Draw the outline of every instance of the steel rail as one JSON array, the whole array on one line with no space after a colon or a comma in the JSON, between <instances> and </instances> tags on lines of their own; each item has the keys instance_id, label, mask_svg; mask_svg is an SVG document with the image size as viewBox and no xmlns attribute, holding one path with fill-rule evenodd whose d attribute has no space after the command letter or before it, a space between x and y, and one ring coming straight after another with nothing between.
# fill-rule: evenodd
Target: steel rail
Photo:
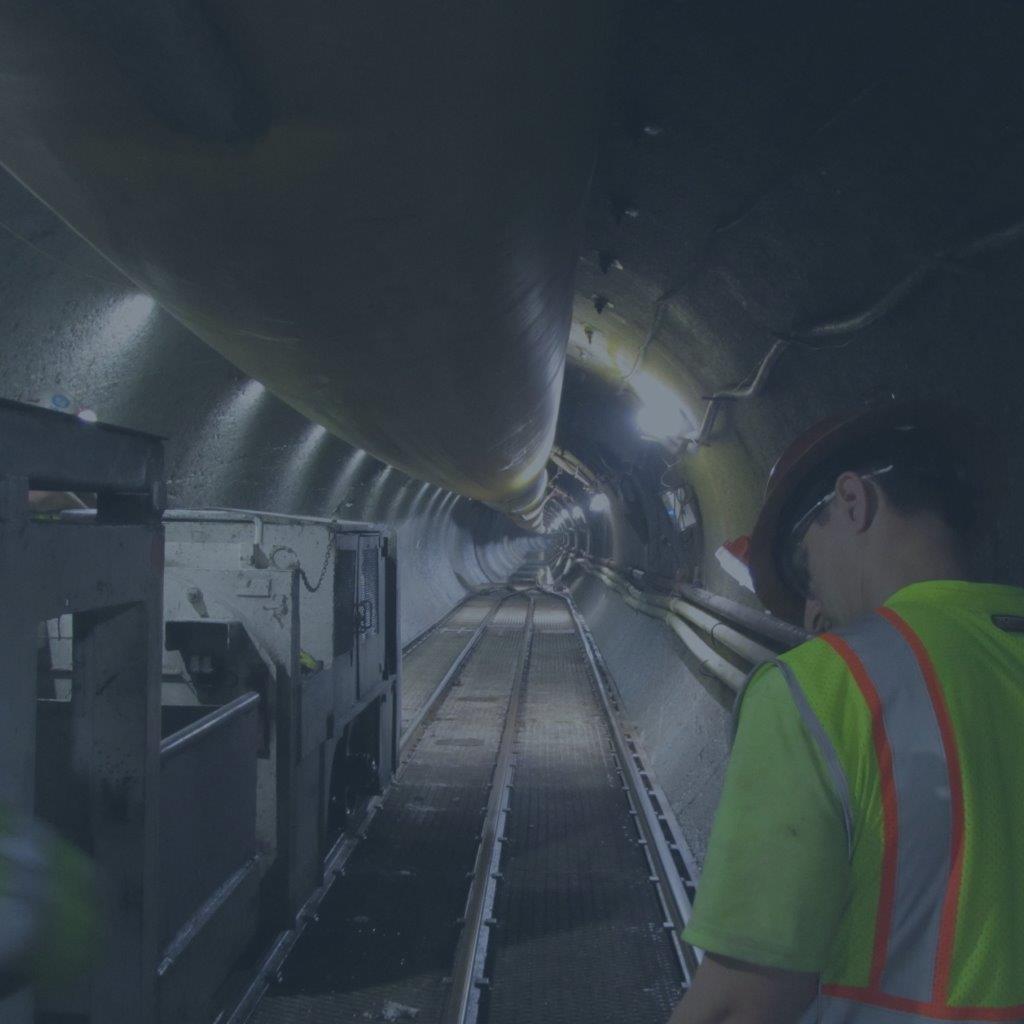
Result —
<instances>
[{"instance_id":1,"label":"steel rail","mask_svg":"<svg viewBox=\"0 0 1024 1024\"><path fill-rule=\"evenodd\" d=\"M477 1015L480 985L486 984L483 972L490 932L490 914L493 904L514 766L513 759L521 699L528 677L534 628L534 599L531 594L519 658L500 739L486 812L464 916L464 925L457 944L450 991L440 1018L440 1024L473 1024Z\"/></svg>"},{"instance_id":2,"label":"steel rail","mask_svg":"<svg viewBox=\"0 0 1024 1024\"><path fill-rule=\"evenodd\" d=\"M475 593L468 594L463 600L459 602L447 613L431 625L419 633L402 648L402 657L408 656L419 647L431 636L448 623L456 613L468 603L478 597L500 595L502 587L488 586Z\"/></svg>"},{"instance_id":3,"label":"steel rail","mask_svg":"<svg viewBox=\"0 0 1024 1024\"><path fill-rule=\"evenodd\" d=\"M702 956L682 940L682 934L692 912L692 894L696 891L697 875L696 861L687 846L669 805L644 765L640 745L624 728L613 681L593 638L570 594L566 591L555 594L566 602L581 640L596 691L608 722L614 749L620 764L624 784L652 871L652 882L656 885L666 917L665 926L670 933L683 976L684 986L688 987Z\"/></svg>"},{"instance_id":4,"label":"steel rail","mask_svg":"<svg viewBox=\"0 0 1024 1024\"><path fill-rule=\"evenodd\" d=\"M425 719L436 709L442 696L447 692L453 682L461 672L467 661L479 644L488 628L504 603L515 595L510 593L501 597L488 612L467 642L408 725L402 730L399 740L400 752L405 750L409 742L424 723Z\"/></svg>"},{"instance_id":5,"label":"steel rail","mask_svg":"<svg viewBox=\"0 0 1024 1024\"><path fill-rule=\"evenodd\" d=\"M261 697L257 692L248 692L237 697L163 739L160 745L160 759L164 761L195 743L216 732L260 703Z\"/></svg>"}]
</instances>

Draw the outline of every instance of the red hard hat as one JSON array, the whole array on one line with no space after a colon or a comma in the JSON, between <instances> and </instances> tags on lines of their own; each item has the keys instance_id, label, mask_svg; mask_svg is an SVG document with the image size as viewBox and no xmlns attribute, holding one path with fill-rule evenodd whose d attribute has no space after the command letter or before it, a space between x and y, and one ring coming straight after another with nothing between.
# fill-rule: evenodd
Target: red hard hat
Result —
<instances>
[{"instance_id":1,"label":"red hard hat","mask_svg":"<svg viewBox=\"0 0 1024 1024\"><path fill-rule=\"evenodd\" d=\"M751 538L750 568L757 596L770 612L793 623L803 622L804 597L791 587L779 566L780 543L791 523L794 499L815 473L848 451L854 456L856 450L901 429L921 429L971 472L982 490L989 490L996 474L993 439L982 440L980 424L969 411L939 401L921 400L892 400L850 413L832 416L818 422L788 446L769 474L764 501Z\"/></svg>"}]
</instances>

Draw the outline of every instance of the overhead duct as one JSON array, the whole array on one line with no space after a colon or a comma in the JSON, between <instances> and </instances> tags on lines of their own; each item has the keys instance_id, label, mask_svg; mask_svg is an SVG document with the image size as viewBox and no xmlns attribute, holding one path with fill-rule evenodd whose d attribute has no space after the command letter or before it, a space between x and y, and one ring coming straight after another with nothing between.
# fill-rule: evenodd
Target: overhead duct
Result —
<instances>
[{"instance_id":1,"label":"overhead duct","mask_svg":"<svg viewBox=\"0 0 1024 1024\"><path fill-rule=\"evenodd\" d=\"M6 72L0 103L0 158L5 166L127 275L196 334L301 412L375 456L413 475L516 513L537 508L558 413L583 204L591 166L610 5L579 0L429 4L402 9L262 0L159 0L141 13L122 1L77 0L60 6L13 0L0 8L0 56Z\"/></svg>"}]
</instances>

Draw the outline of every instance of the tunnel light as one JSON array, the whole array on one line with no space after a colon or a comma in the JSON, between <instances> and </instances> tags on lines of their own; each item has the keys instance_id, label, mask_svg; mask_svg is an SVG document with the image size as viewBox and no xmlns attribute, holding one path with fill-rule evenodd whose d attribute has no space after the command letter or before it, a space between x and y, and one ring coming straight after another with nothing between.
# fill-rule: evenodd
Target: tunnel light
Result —
<instances>
[{"instance_id":1,"label":"tunnel light","mask_svg":"<svg viewBox=\"0 0 1024 1024\"><path fill-rule=\"evenodd\" d=\"M685 431L685 422L682 415L681 410L662 410L643 407L637 414L637 423L642 435L649 438L659 440L679 437Z\"/></svg>"},{"instance_id":2,"label":"tunnel light","mask_svg":"<svg viewBox=\"0 0 1024 1024\"><path fill-rule=\"evenodd\" d=\"M606 494L602 492L598 492L593 495L590 501L590 510L599 513L609 511L611 506L610 500Z\"/></svg>"},{"instance_id":3,"label":"tunnel light","mask_svg":"<svg viewBox=\"0 0 1024 1024\"><path fill-rule=\"evenodd\" d=\"M647 373L639 373L632 382L633 390L641 404L636 421L642 436L655 440L667 440L679 438L689 429L690 423L679 395L665 382Z\"/></svg>"},{"instance_id":4,"label":"tunnel light","mask_svg":"<svg viewBox=\"0 0 1024 1024\"><path fill-rule=\"evenodd\" d=\"M99 420L97 414L94 410L87 408L82 408L77 414L78 418L83 421L89 423L95 423Z\"/></svg>"},{"instance_id":5,"label":"tunnel light","mask_svg":"<svg viewBox=\"0 0 1024 1024\"><path fill-rule=\"evenodd\" d=\"M552 521L551 526L552 529L556 530L566 525L569 519L569 514L565 509L561 509Z\"/></svg>"},{"instance_id":6,"label":"tunnel light","mask_svg":"<svg viewBox=\"0 0 1024 1024\"><path fill-rule=\"evenodd\" d=\"M659 440L679 437L686 429L686 422L683 411L675 397L642 404L637 414L637 424L643 436Z\"/></svg>"},{"instance_id":7,"label":"tunnel light","mask_svg":"<svg viewBox=\"0 0 1024 1024\"><path fill-rule=\"evenodd\" d=\"M136 338L153 315L156 309L156 302L148 295L135 293L118 300L110 309L104 327L104 336L108 344L113 343L116 348L131 342Z\"/></svg>"}]
</instances>

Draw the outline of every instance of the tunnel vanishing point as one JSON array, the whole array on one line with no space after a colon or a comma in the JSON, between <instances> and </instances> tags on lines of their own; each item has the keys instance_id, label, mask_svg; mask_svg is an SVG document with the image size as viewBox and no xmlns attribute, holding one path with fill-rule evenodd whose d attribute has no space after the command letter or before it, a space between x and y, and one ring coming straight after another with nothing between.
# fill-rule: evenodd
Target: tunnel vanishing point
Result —
<instances>
[{"instance_id":1,"label":"tunnel vanishing point","mask_svg":"<svg viewBox=\"0 0 1024 1024\"><path fill-rule=\"evenodd\" d=\"M665 1021L701 960L683 939L729 757L733 704L750 668L806 640L803 628L766 613L753 591L745 549L772 465L791 439L817 421L885 398L945 400L973 414L1005 457L1004 506L975 554L984 579L1022 584L1020 383L1024 378L1024 6L1008 2L668 0L536 0L370 5L224 0L0 2L0 563L3 573L0 807L42 822L97 872L105 925L77 978L16 989L0 999L1 1024L223 1024L337 1021Z\"/></svg>"}]
</instances>

